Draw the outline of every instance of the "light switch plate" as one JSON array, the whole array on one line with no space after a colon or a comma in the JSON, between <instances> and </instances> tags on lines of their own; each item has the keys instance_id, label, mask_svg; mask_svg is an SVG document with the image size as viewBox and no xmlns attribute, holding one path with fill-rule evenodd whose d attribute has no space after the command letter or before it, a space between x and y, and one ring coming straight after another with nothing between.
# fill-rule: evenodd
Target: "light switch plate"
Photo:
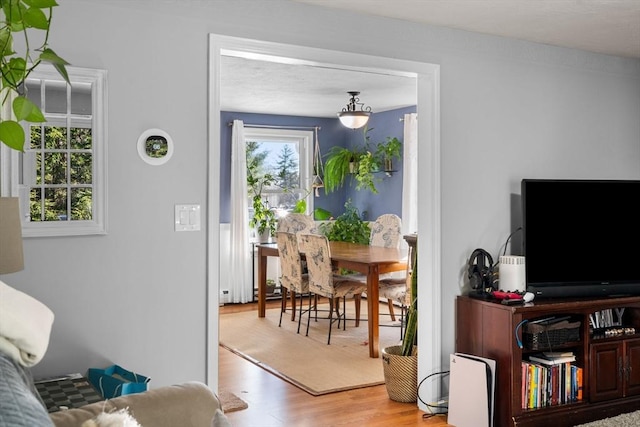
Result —
<instances>
[{"instance_id":1,"label":"light switch plate","mask_svg":"<svg viewBox=\"0 0 640 427\"><path fill-rule=\"evenodd\" d=\"M175 231L199 231L201 228L201 224L200 205L193 204L185 205L175 205L175 213L174 217L175 227Z\"/></svg>"}]
</instances>

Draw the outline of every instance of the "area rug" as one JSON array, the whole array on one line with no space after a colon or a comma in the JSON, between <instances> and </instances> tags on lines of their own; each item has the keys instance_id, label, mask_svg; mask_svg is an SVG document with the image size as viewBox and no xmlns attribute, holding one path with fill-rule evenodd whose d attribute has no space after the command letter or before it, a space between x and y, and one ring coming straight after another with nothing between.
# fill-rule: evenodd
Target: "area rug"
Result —
<instances>
[{"instance_id":1,"label":"area rug","mask_svg":"<svg viewBox=\"0 0 640 427\"><path fill-rule=\"evenodd\" d=\"M637 411L629 413L623 414L617 416L580 425L574 427L636 427L640 426L640 411Z\"/></svg>"},{"instance_id":2,"label":"area rug","mask_svg":"<svg viewBox=\"0 0 640 427\"><path fill-rule=\"evenodd\" d=\"M232 393L225 390L219 390L218 397L221 403L223 413L228 413L241 410L248 408L248 404L243 400Z\"/></svg>"},{"instance_id":3,"label":"area rug","mask_svg":"<svg viewBox=\"0 0 640 427\"><path fill-rule=\"evenodd\" d=\"M348 320L346 331L334 327L332 331L331 344L327 345L328 325L327 312L320 312L318 322L311 321L309 336L305 336L306 326L306 315L299 335L296 331L298 323L290 321L290 310L283 316L282 327L278 327L280 309L266 309L266 318L258 318L256 311L220 315L220 345L311 394L316 396L346 390L384 384L384 374L381 358L370 358L368 347L368 326L366 320L366 301L363 302L360 327L354 327L354 320ZM388 315L381 314L379 342L381 349L391 345L397 345L400 341L399 320L393 324ZM348 317L353 318L353 301L347 303ZM379 313L388 313L386 305L381 305ZM327 310L329 305L320 305L320 310Z\"/></svg>"}]
</instances>

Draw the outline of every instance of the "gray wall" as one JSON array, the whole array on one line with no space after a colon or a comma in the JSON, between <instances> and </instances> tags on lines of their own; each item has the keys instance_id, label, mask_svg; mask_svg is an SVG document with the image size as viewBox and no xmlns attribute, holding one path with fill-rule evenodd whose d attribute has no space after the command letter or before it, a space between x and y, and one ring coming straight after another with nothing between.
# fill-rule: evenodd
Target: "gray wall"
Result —
<instances>
[{"instance_id":1,"label":"gray wall","mask_svg":"<svg viewBox=\"0 0 640 427\"><path fill-rule=\"evenodd\" d=\"M118 363L151 377L153 387L188 380L205 380L206 288L206 232L173 232L173 204L199 203L207 216L207 33L213 33L433 63L441 65L442 305L443 364L454 347L454 297L463 292L465 263L471 251L480 246L496 254L512 229L511 201L523 177L612 178L640 179L640 61L619 58L434 27L322 9L284 1L224 1L62 0L54 15L51 47L76 66L108 69L109 123L108 236L28 239L25 243L26 270L1 279L45 302L56 314L49 352L33 373L40 375L85 371L87 367ZM135 142L141 132L150 127L161 127L172 136L177 147L172 159L164 166L152 167L139 160Z\"/></svg>"}]
</instances>

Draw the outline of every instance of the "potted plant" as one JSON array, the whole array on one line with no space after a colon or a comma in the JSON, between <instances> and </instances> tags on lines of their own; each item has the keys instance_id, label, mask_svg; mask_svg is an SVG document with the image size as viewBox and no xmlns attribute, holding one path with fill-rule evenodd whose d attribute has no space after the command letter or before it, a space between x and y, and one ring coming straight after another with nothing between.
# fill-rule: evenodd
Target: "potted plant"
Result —
<instances>
[{"instance_id":1,"label":"potted plant","mask_svg":"<svg viewBox=\"0 0 640 427\"><path fill-rule=\"evenodd\" d=\"M0 21L0 70L2 77L0 84L0 91L2 111L7 103L11 102L14 117L0 115L0 140L10 148L24 152L25 132L19 121L38 123L46 121L44 116L39 107L29 100L26 96L24 82L32 71L42 62L47 62L53 65L66 82L70 84L69 78L65 66L69 64L60 57L48 45L50 27L52 16L52 7L58 6L54 0L39 1L23 0L5 1L1 10L4 16ZM14 43L15 36L20 33L24 39L22 43ZM18 46L23 46L24 51L20 54ZM31 46L42 44L34 50Z\"/></svg>"},{"instance_id":2,"label":"potted plant","mask_svg":"<svg viewBox=\"0 0 640 427\"><path fill-rule=\"evenodd\" d=\"M328 240L333 241L340 241L356 243L367 245L369 244L370 230L368 223L361 218L358 210L349 199L345 204L345 212L336 218L335 221L324 223L319 226L322 233L327 236Z\"/></svg>"},{"instance_id":3,"label":"potted plant","mask_svg":"<svg viewBox=\"0 0 640 427\"><path fill-rule=\"evenodd\" d=\"M268 201L263 199L262 192L265 187L274 184L275 179L271 174L257 175L255 169L250 167L247 172L247 180L249 196L252 198L253 216L250 221L249 225L256 228L261 241L269 241L271 236L275 234L277 221L274 211L270 209Z\"/></svg>"},{"instance_id":4,"label":"potted plant","mask_svg":"<svg viewBox=\"0 0 640 427\"><path fill-rule=\"evenodd\" d=\"M417 305L417 253L415 247L410 261L412 265L410 280L410 301L407 309L405 330L401 345L383 348L382 353L383 367L386 387L390 399L399 402L417 402L417 322L418 318Z\"/></svg>"},{"instance_id":5,"label":"potted plant","mask_svg":"<svg viewBox=\"0 0 640 427\"><path fill-rule=\"evenodd\" d=\"M389 172L393 171L393 158L400 159L402 144L398 138L394 137L387 137L387 141L385 142L378 143L376 153L377 156L381 159L384 166L384 171Z\"/></svg>"},{"instance_id":6,"label":"potted plant","mask_svg":"<svg viewBox=\"0 0 640 427\"><path fill-rule=\"evenodd\" d=\"M327 159L324 166L324 185L326 193L330 193L342 187L343 186L347 176L355 170L355 163L358 157L358 153L357 152L341 146L332 146L326 157Z\"/></svg>"},{"instance_id":7,"label":"potted plant","mask_svg":"<svg viewBox=\"0 0 640 427\"><path fill-rule=\"evenodd\" d=\"M354 176L356 181L356 190L366 189L370 190L374 194L378 193L376 186L377 179L374 174L379 171L379 161L370 151L366 151L359 158L357 171Z\"/></svg>"}]
</instances>

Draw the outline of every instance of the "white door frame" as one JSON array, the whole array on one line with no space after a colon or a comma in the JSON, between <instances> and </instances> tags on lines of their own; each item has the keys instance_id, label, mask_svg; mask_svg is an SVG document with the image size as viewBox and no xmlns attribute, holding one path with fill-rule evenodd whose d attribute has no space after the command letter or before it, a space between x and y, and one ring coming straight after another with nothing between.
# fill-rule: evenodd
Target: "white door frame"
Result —
<instances>
[{"instance_id":1,"label":"white door frame","mask_svg":"<svg viewBox=\"0 0 640 427\"><path fill-rule=\"evenodd\" d=\"M418 163L423 166L418 169L418 230L423 239L418 239L418 255L420 270L418 283L419 291L418 309L420 314L418 323L419 337L428 338L428 344L420 346L418 361L418 379L423 378L440 370L441 358L441 295L440 188L440 86L439 65L299 46L209 34L209 121L207 223L207 284L206 377L208 385L214 390L218 389L219 304L220 212L220 186L218 173L220 169L220 75L221 57L227 55L240 55L249 58L267 58L277 62L313 65L331 65L338 68L359 71L372 70L417 78L417 103L419 144L418 151ZM434 381L421 388L421 397L427 394L425 401L434 401L439 395L439 383ZM419 401L420 409L427 411L426 406Z\"/></svg>"}]
</instances>

